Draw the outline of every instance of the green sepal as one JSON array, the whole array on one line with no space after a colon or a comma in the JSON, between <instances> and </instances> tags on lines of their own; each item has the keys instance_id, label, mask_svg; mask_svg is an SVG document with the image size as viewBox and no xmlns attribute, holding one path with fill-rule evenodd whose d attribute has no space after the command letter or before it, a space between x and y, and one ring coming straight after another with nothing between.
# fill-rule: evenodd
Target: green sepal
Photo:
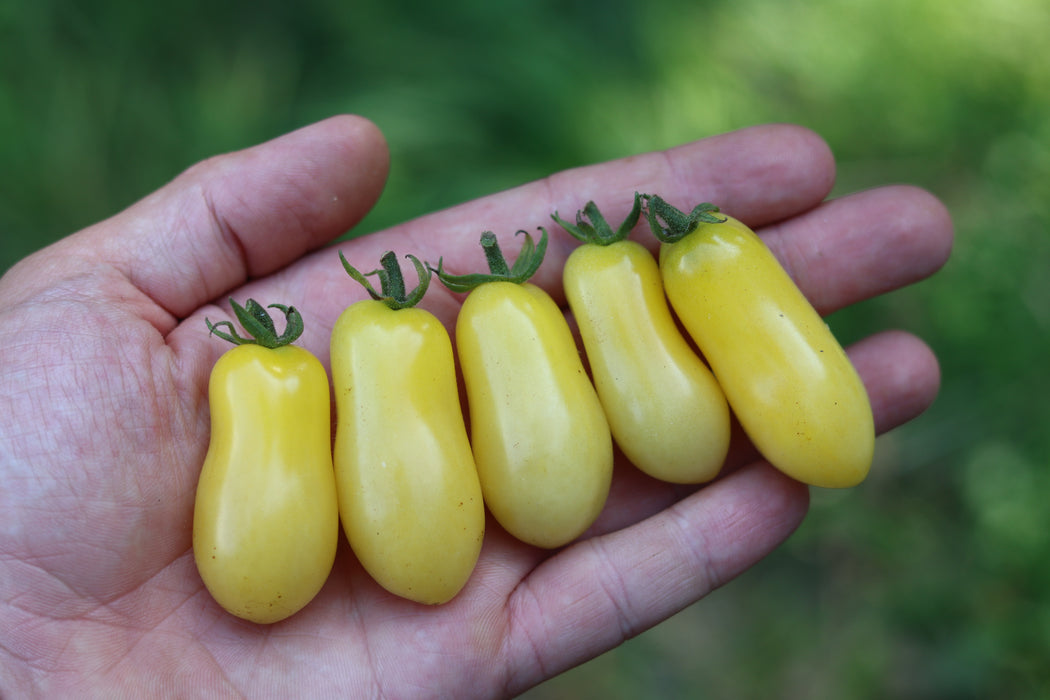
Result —
<instances>
[{"instance_id":1,"label":"green sepal","mask_svg":"<svg viewBox=\"0 0 1050 700\"><path fill-rule=\"evenodd\" d=\"M488 230L481 234L480 243L484 251L489 268L489 273L473 273L461 275L451 275L443 270L443 258L439 259L438 268L430 268L443 284L452 291L460 293L468 292L485 283L503 281L521 284L531 279L542 263L547 248L548 236L546 229L540 226L541 236L538 244L526 230L519 230L516 234L525 234L525 239L513 266L508 265L494 233Z\"/></svg>"},{"instance_id":2,"label":"green sepal","mask_svg":"<svg viewBox=\"0 0 1050 700\"><path fill-rule=\"evenodd\" d=\"M381 258L381 268L362 274L348 262L341 251L338 255L348 275L364 287L372 299L383 302L390 308L395 310L413 307L421 301L428 289L431 278L431 270L421 261L411 254L404 256L413 263L418 276L418 285L410 292L406 292L403 275L395 253L388 250ZM379 291L372 285L366 277L375 275L379 281Z\"/></svg>"},{"instance_id":3,"label":"green sepal","mask_svg":"<svg viewBox=\"0 0 1050 700\"><path fill-rule=\"evenodd\" d=\"M694 231L702 223L718 224L726 222L726 217L714 216L720 209L715 205L707 202L696 205L689 214L685 213L669 204L657 195L639 195L645 203L644 212L655 237L665 243L675 243ZM664 221L662 226L660 220Z\"/></svg>"},{"instance_id":4,"label":"green sepal","mask_svg":"<svg viewBox=\"0 0 1050 700\"><path fill-rule=\"evenodd\" d=\"M597 245L606 246L626 239L639 220L642 208L640 193L635 193L633 206L630 212L618 228L614 231L593 201L589 201L582 210L577 212L575 225L560 218L557 212L552 213L552 219L579 241Z\"/></svg>"},{"instance_id":5,"label":"green sepal","mask_svg":"<svg viewBox=\"0 0 1050 700\"><path fill-rule=\"evenodd\" d=\"M295 307L278 304L274 304L264 307L253 299L248 299L243 307L238 303L231 297L229 301L236 317L248 336L241 336L231 321L212 322L207 317L205 321L210 333L236 345L255 344L272 349L289 345L301 336L304 329L302 316ZM278 336L272 317L266 308L276 308L285 315L285 331ZM219 330L226 327L227 331Z\"/></svg>"}]
</instances>

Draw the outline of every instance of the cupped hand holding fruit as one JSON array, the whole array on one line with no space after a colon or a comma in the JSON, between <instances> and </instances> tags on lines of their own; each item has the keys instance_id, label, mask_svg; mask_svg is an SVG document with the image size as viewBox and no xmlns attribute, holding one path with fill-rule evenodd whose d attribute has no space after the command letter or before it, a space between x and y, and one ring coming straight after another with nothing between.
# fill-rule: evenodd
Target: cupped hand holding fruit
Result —
<instances>
[{"instance_id":1,"label":"cupped hand holding fruit","mask_svg":"<svg viewBox=\"0 0 1050 700\"><path fill-rule=\"evenodd\" d=\"M407 601L381 588L342 544L327 582L308 606L282 622L260 626L225 613L206 590L193 560L191 537L194 496L209 437L207 378L224 348L202 330L204 318L232 318L215 300L231 297L279 301L303 310L306 330L298 343L328 367L330 329L353 298L365 298L324 246L361 220L379 195L387 170L387 151L379 131L362 119L339 116L246 151L207 160L126 210L29 257L0 277L0 332L3 336L0 457L0 696L176 695L189 689L204 694L405 695L423 688L448 696L515 694L659 622L751 566L792 532L806 512L807 488L770 467L746 444L731 446L721 477L702 487L675 486L650 478L621 458L603 512L579 541L553 552L523 544L494 526L487 531L474 574L453 601L437 608ZM952 237L950 219L936 198L911 187L888 187L825 202L835 173L828 147L810 132L790 126L766 126L727 134L661 152L574 170L339 244L350 260L376 260L388 249L436 261L455 273L474 268L478 231L535 230L554 211L573 211L592 199L610 219L625 217L632 205L623 193L656 192L671 202L713 201L757 232L820 314L926 278L946 261ZM938 365L924 343L892 330L846 348L870 399L876 432L916 417L932 401L938 387ZM577 242L553 227L546 261L531 281L565 307L561 270ZM428 296L425 307L452 329L462 296L443 291Z\"/></svg>"}]
</instances>

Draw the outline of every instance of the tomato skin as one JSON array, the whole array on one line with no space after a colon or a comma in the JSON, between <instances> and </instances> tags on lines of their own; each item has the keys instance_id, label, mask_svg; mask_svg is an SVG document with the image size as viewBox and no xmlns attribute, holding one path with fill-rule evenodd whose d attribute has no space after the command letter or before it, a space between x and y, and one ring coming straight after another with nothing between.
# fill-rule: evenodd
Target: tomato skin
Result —
<instances>
[{"instance_id":1,"label":"tomato skin","mask_svg":"<svg viewBox=\"0 0 1050 700\"><path fill-rule=\"evenodd\" d=\"M507 531L521 541L550 549L566 544L584 532L600 513L609 492L613 459L611 434L597 395L583 367L576 344L560 309L547 294L533 284L498 281L477 286L465 300L457 321L456 338L470 409L471 437L485 500L493 515Z\"/></svg>"},{"instance_id":2,"label":"tomato skin","mask_svg":"<svg viewBox=\"0 0 1050 700\"><path fill-rule=\"evenodd\" d=\"M564 267L564 288L581 333L596 388L618 446L637 467L658 479L678 483L701 483L715 478L728 452L730 433L729 411L724 394L712 374L678 330L666 301L658 265L649 251L636 242L624 240L606 245L583 244L570 255Z\"/></svg>"},{"instance_id":3,"label":"tomato skin","mask_svg":"<svg viewBox=\"0 0 1050 700\"><path fill-rule=\"evenodd\" d=\"M447 331L433 315L417 307L393 310L380 301L367 300L353 304L339 317L331 336L331 361L337 410L334 456L341 516L345 533L361 564L380 585L396 595L424 604L440 604L452 599L467 582L477 562L484 533L484 505L460 403L451 342Z\"/></svg>"},{"instance_id":4,"label":"tomato skin","mask_svg":"<svg viewBox=\"0 0 1050 700\"><path fill-rule=\"evenodd\" d=\"M210 443L197 488L193 527L193 546L196 563L207 589L221 606L234 615L258 623L272 623L288 617L306 605L319 592L333 565L339 534L337 502L331 454L330 392L327 374L318 360L304 349L293 346L269 349L256 345L241 345L226 352L214 365L209 384L212 429Z\"/></svg>"},{"instance_id":5,"label":"tomato skin","mask_svg":"<svg viewBox=\"0 0 1050 700\"><path fill-rule=\"evenodd\" d=\"M849 359L826 324L758 236L740 221L727 217L726 223L703 223L679 242L661 246L660 263L665 289L675 311L709 363L741 425L760 453L782 472L809 485L833 488L851 487L863 481L870 469L874 447L873 417L865 388Z\"/></svg>"}]
</instances>

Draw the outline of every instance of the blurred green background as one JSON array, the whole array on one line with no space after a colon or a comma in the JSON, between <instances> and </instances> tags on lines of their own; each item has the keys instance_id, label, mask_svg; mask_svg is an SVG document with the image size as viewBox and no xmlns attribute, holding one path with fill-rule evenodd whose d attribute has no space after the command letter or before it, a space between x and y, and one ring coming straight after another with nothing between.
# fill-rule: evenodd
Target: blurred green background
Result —
<instances>
[{"instance_id":1,"label":"blurred green background","mask_svg":"<svg viewBox=\"0 0 1050 700\"><path fill-rule=\"evenodd\" d=\"M940 401L919 420L881 439L877 467L865 485L842 493L814 492L812 513L795 536L759 566L699 604L615 650L527 693L532 700L568 697L838 698L1050 698L1050 401L1050 303L1050 5L1043 0L814 0L805 3L762 0L532 1L362 1L122 3L0 0L0 270L49 242L122 209L203 157L247 146L341 111L374 119L390 140L393 162L388 192L358 230L363 232L570 167L672 145L756 123L787 120L811 127L827 138L841 163L837 194L891 182L917 183L936 193L952 210L958 238L949 266L929 281L836 314L830 323L846 342L885 327L903 327L926 337L943 361L944 383Z\"/></svg>"}]
</instances>

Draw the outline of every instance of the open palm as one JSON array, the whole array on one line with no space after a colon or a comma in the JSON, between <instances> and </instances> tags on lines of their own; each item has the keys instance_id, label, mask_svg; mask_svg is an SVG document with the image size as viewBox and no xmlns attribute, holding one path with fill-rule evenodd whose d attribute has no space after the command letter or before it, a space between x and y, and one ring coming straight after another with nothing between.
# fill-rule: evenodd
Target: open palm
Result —
<instances>
[{"instance_id":1,"label":"open palm","mask_svg":"<svg viewBox=\"0 0 1050 700\"><path fill-rule=\"evenodd\" d=\"M28 257L0 279L0 384L0 695L69 696L319 695L476 697L514 695L654 625L742 572L786 538L806 514L808 490L764 465L743 442L734 448L723 478L700 489L653 482L626 463L618 463L608 506L585 538L555 553L518 544L490 520L477 570L462 593L446 606L426 607L395 598L371 582L343 541L331 576L318 597L297 615L271 626L254 625L228 615L208 596L190 552L195 485L208 442L207 377L224 344L208 335L203 318L229 318L228 309L209 305L228 296L297 305L306 319L301 343L328 365L328 333L340 311L363 295L326 244L360 220L380 194L389 164L385 143L370 122L339 116L255 148L205 161L122 213ZM820 312L825 313L924 278L944 263L952 240L951 224L941 204L920 189L893 186L824 202L834 180L833 158L818 137L797 127L769 126L737 132L661 152L570 171L339 245L349 260L370 270L387 249L465 269L479 267L478 234L487 228L503 235L549 223L550 212L573 213L592 198L612 221L626 213L635 191L656 192L684 206L708 200L757 228ZM925 345L908 334L887 331L848 349L870 393L880 432L913 418L931 402L938 388L938 365ZM563 303L559 270L576 242L553 226L546 260L535 280ZM422 304L452 328L461 298L435 285Z\"/></svg>"}]
</instances>

